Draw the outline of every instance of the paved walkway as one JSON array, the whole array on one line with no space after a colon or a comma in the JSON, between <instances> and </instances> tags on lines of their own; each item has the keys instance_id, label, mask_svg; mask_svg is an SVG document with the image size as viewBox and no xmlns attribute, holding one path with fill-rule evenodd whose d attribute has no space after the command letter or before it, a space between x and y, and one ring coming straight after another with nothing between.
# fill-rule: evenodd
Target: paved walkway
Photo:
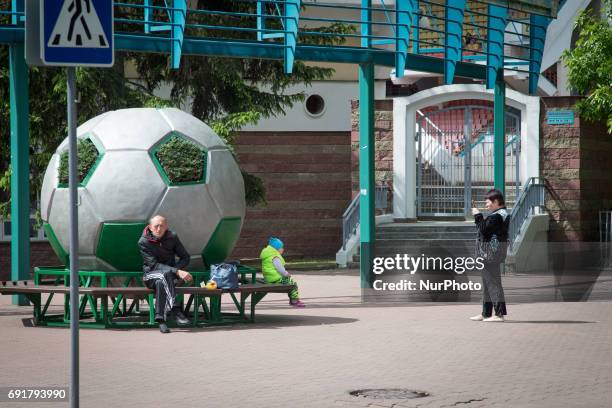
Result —
<instances>
[{"instance_id":1,"label":"paved walkway","mask_svg":"<svg viewBox=\"0 0 612 408\"><path fill-rule=\"evenodd\" d=\"M356 271L339 274L324 272L295 274L308 308L301 310L289 309L282 295L272 295L261 303L257 324L203 329L177 329L169 335L162 335L156 330L82 330L80 334L81 356L81 406L86 407L288 407L574 407L610 407L612 383L612 301L531 303L509 304L509 321L502 323L472 322L466 318L479 312L478 304L362 303ZM1 351L0 386L66 386L69 382L69 330L26 326L31 310L10 305L10 298L3 295L0 299L0 343ZM428 397L406 400L360 398L349 395L348 391L372 388L405 388L430 393ZM0 403L3 407L64 406L68 404Z\"/></svg>"}]
</instances>

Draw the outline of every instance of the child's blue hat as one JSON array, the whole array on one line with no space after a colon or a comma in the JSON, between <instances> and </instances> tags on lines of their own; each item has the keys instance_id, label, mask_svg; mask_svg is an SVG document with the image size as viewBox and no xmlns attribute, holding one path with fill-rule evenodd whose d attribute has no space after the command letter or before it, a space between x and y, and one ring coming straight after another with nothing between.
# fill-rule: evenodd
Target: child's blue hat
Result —
<instances>
[{"instance_id":1,"label":"child's blue hat","mask_svg":"<svg viewBox=\"0 0 612 408\"><path fill-rule=\"evenodd\" d=\"M278 238L274 237L271 237L269 240L268 244L277 250L280 250L284 245L282 241Z\"/></svg>"}]
</instances>

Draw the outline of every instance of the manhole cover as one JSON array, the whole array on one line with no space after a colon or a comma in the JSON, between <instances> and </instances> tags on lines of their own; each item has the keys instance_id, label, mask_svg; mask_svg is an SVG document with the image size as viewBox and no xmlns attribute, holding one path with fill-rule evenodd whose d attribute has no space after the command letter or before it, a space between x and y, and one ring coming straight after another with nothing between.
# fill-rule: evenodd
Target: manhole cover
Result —
<instances>
[{"instance_id":1,"label":"manhole cover","mask_svg":"<svg viewBox=\"0 0 612 408\"><path fill-rule=\"evenodd\" d=\"M353 396L374 399L412 399L425 397L429 396L429 393L420 391L416 391L407 389L395 388L391 388L389 389L364 389L360 390L350 391L349 394Z\"/></svg>"}]
</instances>

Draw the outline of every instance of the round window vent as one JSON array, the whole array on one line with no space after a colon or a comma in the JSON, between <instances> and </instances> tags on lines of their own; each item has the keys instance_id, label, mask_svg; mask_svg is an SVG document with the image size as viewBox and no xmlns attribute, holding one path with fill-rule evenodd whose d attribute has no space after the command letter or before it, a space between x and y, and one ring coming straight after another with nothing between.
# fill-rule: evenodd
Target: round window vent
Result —
<instances>
[{"instance_id":1,"label":"round window vent","mask_svg":"<svg viewBox=\"0 0 612 408\"><path fill-rule=\"evenodd\" d=\"M314 116L319 116L323 114L325 110L325 102L322 96L317 94L313 94L308 96L305 102L305 108L309 115Z\"/></svg>"}]
</instances>

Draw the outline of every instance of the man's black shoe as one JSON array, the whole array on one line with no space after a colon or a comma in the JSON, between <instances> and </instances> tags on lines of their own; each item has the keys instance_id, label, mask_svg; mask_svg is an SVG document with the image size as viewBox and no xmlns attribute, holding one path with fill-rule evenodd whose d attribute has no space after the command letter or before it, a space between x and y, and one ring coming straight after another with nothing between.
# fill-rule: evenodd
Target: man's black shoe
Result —
<instances>
[{"instance_id":1,"label":"man's black shoe","mask_svg":"<svg viewBox=\"0 0 612 408\"><path fill-rule=\"evenodd\" d=\"M175 315L176 321L179 325L187 325L191 323L189 319L180 311L177 311Z\"/></svg>"},{"instance_id":2,"label":"man's black shoe","mask_svg":"<svg viewBox=\"0 0 612 408\"><path fill-rule=\"evenodd\" d=\"M160 322L159 324L159 328L160 332L165 334L166 333L170 333L170 331L168 327L165 322Z\"/></svg>"}]
</instances>

